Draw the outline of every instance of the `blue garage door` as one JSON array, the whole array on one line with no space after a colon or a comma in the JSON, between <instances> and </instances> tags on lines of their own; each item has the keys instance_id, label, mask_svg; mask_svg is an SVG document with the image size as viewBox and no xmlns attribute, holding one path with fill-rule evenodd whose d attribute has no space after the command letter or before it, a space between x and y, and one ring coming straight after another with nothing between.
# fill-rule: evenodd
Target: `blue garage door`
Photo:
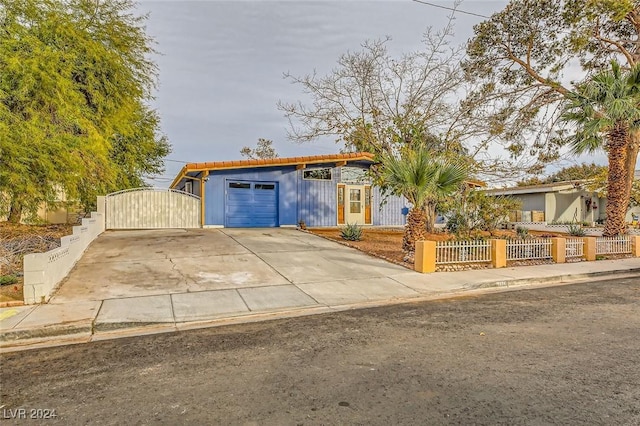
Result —
<instances>
[{"instance_id":1,"label":"blue garage door","mask_svg":"<svg viewBox=\"0 0 640 426\"><path fill-rule=\"evenodd\" d=\"M225 223L225 227L275 227L278 223L278 209L277 182L233 181L226 181L226 200Z\"/></svg>"}]
</instances>

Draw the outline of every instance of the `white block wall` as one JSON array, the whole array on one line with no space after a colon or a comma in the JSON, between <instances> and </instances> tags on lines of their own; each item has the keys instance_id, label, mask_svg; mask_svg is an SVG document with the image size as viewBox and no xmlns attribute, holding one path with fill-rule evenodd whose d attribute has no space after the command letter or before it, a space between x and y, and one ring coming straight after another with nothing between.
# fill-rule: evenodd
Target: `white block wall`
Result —
<instances>
[{"instance_id":1,"label":"white block wall","mask_svg":"<svg viewBox=\"0 0 640 426\"><path fill-rule=\"evenodd\" d=\"M98 212L92 212L90 219L82 219L82 226L73 226L73 234L61 238L61 247L42 253L29 254L24 257L24 304L31 304L44 303L49 300L54 289L67 275L92 241L105 230L104 197L98 197Z\"/></svg>"}]
</instances>

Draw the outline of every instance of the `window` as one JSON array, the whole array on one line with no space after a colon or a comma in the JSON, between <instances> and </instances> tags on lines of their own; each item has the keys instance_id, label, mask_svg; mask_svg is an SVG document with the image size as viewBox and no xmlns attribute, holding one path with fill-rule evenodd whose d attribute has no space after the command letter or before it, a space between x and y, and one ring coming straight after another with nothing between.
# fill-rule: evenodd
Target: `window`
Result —
<instances>
[{"instance_id":1,"label":"window","mask_svg":"<svg viewBox=\"0 0 640 426\"><path fill-rule=\"evenodd\" d=\"M368 175L368 171L365 169L353 167L341 167L341 182L351 183L358 184L369 183L370 179Z\"/></svg>"},{"instance_id":2,"label":"window","mask_svg":"<svg viewBox=\"0 0 640 426\"><path fill-rule=\"evenodd\" d=\"M332 180L331 168L318 168L320 169L315 169L303 170L303 179L308 180Z\"/></svg>"},{"instance_id":3,"label":"window","mask_svg":"<svg viewBox=\"0 0 640 426\"><path fill-rule=\"evenodd\" d=\"M184 192L191 193L189 194L193 194L193 182L189 180L185 182Z\"/></svg>"},{"instance_id":4,"label":"window","mask_svg":"<svg viewBox=\"0 0 640 426\"><path fill-rule=\"evenodd\" d=\"M275 188L275 184L260 184L256 183L254 187L257 190L274 190Z\"/></svg>"},{"instance_id":5,"label":"window","mask_svg":"<svg viewBox=\"0 0 640 426\"><path fill-rule=\"evenodd\" d=\"M361 211L361 190L359 189L350 189L350 213L360 213Z\"/></svg>"},{"instance_id":6,"label":"window","mask_svg":"<svg viewBox=\"0 0 640 426\"><path fill-rule=\"evenodd\" d=\"M229 184L229 188L236 189L250 189L250 183L236 182L230 182Z\"/></svg>"}]
</instances>

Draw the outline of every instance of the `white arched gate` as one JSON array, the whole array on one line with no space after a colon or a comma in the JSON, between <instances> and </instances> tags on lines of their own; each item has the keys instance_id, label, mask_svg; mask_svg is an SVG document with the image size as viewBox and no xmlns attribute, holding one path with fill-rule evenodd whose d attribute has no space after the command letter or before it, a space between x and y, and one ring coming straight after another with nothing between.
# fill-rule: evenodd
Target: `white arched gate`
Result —
<instances>
[{"instance_id":1,"label":"white arched gate","mask_svg":"<svg viewBox=\"0 0 640 426\"><path fill-rule=\"evenodd\" d=\"M137 188L116 192L105 196L106 229L146 229L169 228L200 228L201 206L200 197L181 191L171 189Z\"/></svg>"}]
</instances>

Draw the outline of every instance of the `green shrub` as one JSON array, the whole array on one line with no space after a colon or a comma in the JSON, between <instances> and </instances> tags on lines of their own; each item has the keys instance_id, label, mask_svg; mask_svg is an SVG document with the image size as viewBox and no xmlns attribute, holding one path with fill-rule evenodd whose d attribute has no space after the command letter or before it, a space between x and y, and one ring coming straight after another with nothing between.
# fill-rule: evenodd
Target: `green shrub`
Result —
<instances>
[{"instance_id":1,"label":"green shrub","mask_svg":"<svg viewBox=\"0 0 640 426\"><path fill-rule=\"evenodd\" d=\"M467 220L464 215L458 212L455 212L448 217L445 227L447 231L459 237L466 236L470 230L468 226Z\"/></svg>"},{"instance_id":2,"label":"green shrub","mask_svg":"<svg viewBox=\"0 0 640 426\"><path fill-rule=\"evenodd\" d=\"M18 280L16 276L14 275L4 275L0 276L0 285L8 285L16 283Z\"/></svg>"},{"instance_id":3,"label":"green shrub","mask_svg":"<svg viewBox=\"0 0 640 426\"><path fill-rule=\"evenodd\" d=\"M523 239L526 239L529 235L529 229L525 227L521 226L517 226L516 229L517 236Z\"/></svg>"},{"instance_id":4,"label":"green shrub","mask_svg":"<svg viewBox=\"0 0 640 426\"><path fill-rule=\"evenodd\" d=\"M356 223L352 224L347 223L347 225L341 228L341 237L346 240L353 241L360 241L362 237L362 227Z\"/></svg>"},{"instance_id":5,"label":"green shrub","mask_svg":"<svg viewBox=\"0 0 640 426\"><path fill-rule=\"evenodd\" d=\"M586 234L585 230L579 225L577 224L572 224L568 226L568 231L569 235L579 237L584 237Z\"/></svg>"}]
</instances>

